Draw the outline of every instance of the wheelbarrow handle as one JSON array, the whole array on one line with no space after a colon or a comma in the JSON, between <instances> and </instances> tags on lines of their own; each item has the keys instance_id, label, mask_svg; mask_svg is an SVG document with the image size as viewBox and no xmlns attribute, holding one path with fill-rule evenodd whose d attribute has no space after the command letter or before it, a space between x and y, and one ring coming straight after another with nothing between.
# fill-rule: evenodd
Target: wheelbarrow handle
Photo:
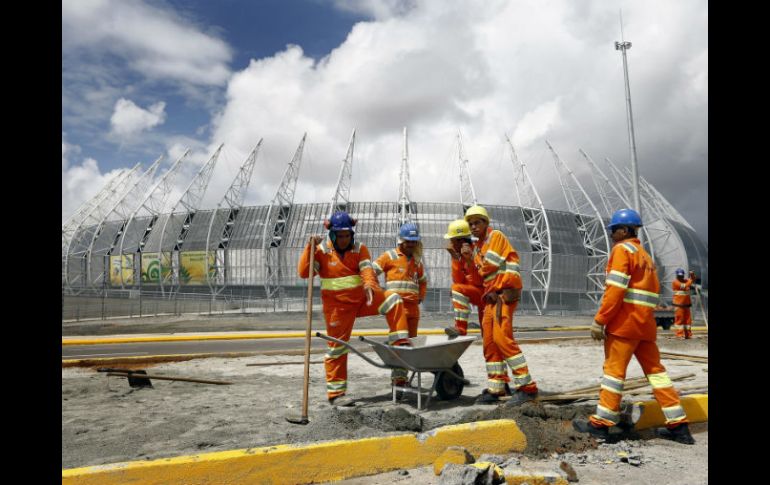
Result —
<instances>
[{"instance_id":1,"label":"wheelbarrow handle","mask_svg":"<svg viewBox=\"0 0 770 485\"><path fill-rule=\"evenodd\" d=\"M349 350L353 352L371 364L377 367L385 369L391 369L383 363L379 363L371 359L360 352L349 344L349 343L339 339L325 335L319 332L316 332L315 335L320 338L343 346Z\"/></svg>"}]
</instances>

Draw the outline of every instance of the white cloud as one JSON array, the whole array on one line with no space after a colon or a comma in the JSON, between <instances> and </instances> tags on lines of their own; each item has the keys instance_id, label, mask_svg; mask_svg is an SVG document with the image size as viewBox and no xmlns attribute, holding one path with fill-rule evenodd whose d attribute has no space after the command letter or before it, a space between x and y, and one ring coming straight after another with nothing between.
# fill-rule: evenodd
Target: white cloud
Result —
<instances>
[{"instance_id":1,"label":"white cloud","mask_svg":"<svg viewBox=\"0 0 770 485\"><path fill-rule=\"evenodd\" d=\"M114 170L102 175L97 161L92 158L87 158L78 163L73 161L71 157L80 154L80 148L65 141L65 134L62 135L62 222L68 219L81 205L95 196L112 177L116 175L119 170Z\"/></svg>"},{"instance_id":2,"label":"white cloud","mask_svg":"<svg viewBox=\"0 0 770 485\"><path fill-rule=\"evenodd\" d=\"M376 19L382 19L404 14L414 8L417 3L413 0L333 0L335 7L341 10L370 16Z\"/></svg>"},{"instance_id":3,"label":"white cloud","mask_svg":"<svg viewBox=\"0 0 770 485\"><path fill-rule=\"evenodd\" d=\"M256 173L250 203L263 203L271 199L302 132L308 131L305 163L301 171L296 201L325 201L331 198L352 128L358 128L351 195L356 200L396 200L403 125L409 128L412 199L457 201L460 190L455 135L460 128L479 201L507 205L515 200L511 188L513 168L504 143L504 132L512 135L520 158L526 161L538 190L553 209L566 207L544 139L548 139L588 188L587 166L576 150L583 147L596 161L608 156L620 164L627 164L628 152L622 60L613 43L619 39L617 9L623 7L626 40L634 41L629 57L640 171L649 181L664 188L670 179L702 187L707 177L707 67L706 6L700 1L681 2L674 6L665 1L575 4L567 0L550 2L337 2L338 7L369 13L378 20L356 23L345 42L318 63L303 55L301 48L293 45L273 56L255 61L232 77L228 85L227 103L212 123L212 144L225 141L241 162L261 135L266 140L260 159L267 165ZM686 215L705 232L707 214L694 209ZM687 206L677 191L663 191L678 208Z\"/></svg>"},{"instance_id":4,"label":"white cloud","mask_svg":"<svg viewBox=\"0 0 770 485\"><path fill-rule=\"evenodd\" d=\"M559 112L559 104L558 100L553 100L545 103L537 107L523 116L517 127L512 139L513 146L526 147L536 140L542 138L558 120Z\"/></svg>"},{"instance_id":5,"label":"white cloud","mask_svg":"<svg viewBox=\"0 0 770 485\"><path fill-rule=\"evenodd\" d=\"M114 111L110 119L113 134L122 139L130 138L140 133L163 123L166 117L164 102L158 102L150 106L146 110L138 106L130 100L121 97L115 104Z\"/></svg>"},{"instance_id":6,"label":"white cloud","mask_svg":"<svg viewBox=\"0 0 770 485\"><path fill-rule=\"evenodd\" d=\"M86 49L93 52L115 55L125 60L129 66L149 79L170 80L186 84L209 86L224 84L230 75L228 64L232 57L231 48L222 40L199 30L192 21L169 9L152 6L140 1L127 2L119 0L64 0L62 4L62 28L63 52L79 49Z\"/></svg>"},{"instance_id":7,"label":"white cloud","mask_svg":"<svg viewBox=\"0 0 770 485\"><path fill-rule=\"evenodd\" d=\"M211 121L208 146L195 148L198 159L206 159L222 141L226 144L204 203L210 208L218 202L243 161L260 138L265 138L246 203L265 203L271 199L304 131L309 133L295 201L326 201L331 199L352 128L358 128L351 193L353 200L396 200L403 125L408 127L413 200L457 201L459 192L456 134L460 129L479 201L488 204L515 204L512 186L513 167L504 144L504 133L512 135L519 157L524 160L548 208L565 208L551 157L543 141L546 137L588 188L586 165L576 150L583 147L597 162L608 156L618 164L627 166L628 148L622 62L613 42L619 39L617 12L622 7L626 39L634 43L628 55L640 171L707 237L707 124L708 94L707 5L700 0L632 2L573 2L568 0L504 2L338 1L336 7L371 15L375 20L355 24L345 41L319 62L305 56L299 46L290 46L273 56L257 60L227 79L227 102Z\"/></svg>"}]
</instances>

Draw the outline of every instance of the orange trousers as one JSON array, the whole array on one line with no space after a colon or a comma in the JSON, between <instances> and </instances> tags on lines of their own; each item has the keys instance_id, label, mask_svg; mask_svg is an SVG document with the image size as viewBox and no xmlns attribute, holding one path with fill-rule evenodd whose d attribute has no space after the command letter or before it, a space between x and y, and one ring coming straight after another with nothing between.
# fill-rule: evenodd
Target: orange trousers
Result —
<instances>
[{"instance_id":1,"label":"orange trousers","mask_svg":"<svg viewBox=\"0 0 770 485\"><path fill-rule=\"evenodd\" d=\"M389 329L388 340L390 344L400 344L409 337L409 333L406 315L402 299L396 292L381 290L374 290L373 304L367 306L365 300L359 304L324 303L323 311L328 335L343 341L348 342L351 336L356 317L370 316L380 314L385 316ZM347 367L348 349L333 342L328 342L328 348L324 359L327 385L327 397L332 398L346 393L347 387Z\"/></svg>"},{"instance_id":2,"label":"orange trousers","mask_svg":"<svg viewBox=\"0 0 770 485\"><path fill-rule=\"evenodd\" d=\"M666 427L672 427L688 422L686 415L680 403L679 396L660 361L660 354L657 345L654 341L644 341L628 339L612 335L606 335L604 343L605 358L598 405L596 413L589 418L596 427L605 427L612 426L618 423L620 419L620 407L626 372L632 356L636 357L653 389L653 393L662 410L666 420Z\"/></svg>"},{"instance_id":3,"label":"orange trousers","mask_svg":"<svg viewBox=\"0 0 770 485\"><path fill-rule=\"evenodd\" d=\"M680 307L675 307L675 321L673 326L676 337L689 339L692 335L691 327L692 323L691 307L684 308Z\"/></svg>"},{"instance_id":4,"label":"orange trousers","mask_svg":"<svg viewBox=\"0 0 770 485\"><path fill-rule=\"evenodd\" d=\"M483 289L472 285L454 283L451 287L452 302L455 318L455 326L461 335L467 335L468 320L471 312L471 304L478 306L479 324L483 319L483 304L482 299Z\"/></svg>"},{"instance_id":5,"label":"orange trousers","mask_svg":"<svg viewBox=\"0 0 770 485\"><path fill-rule=\"evenodd\" d=\"M418 302L409 302L405 301L403 302L408 328L408 334L409 338L416 337L417 333L420 313L419 304ZM406 384L408 379L408 370L404 368L395 368L397 369L392 369L391 376L392 385L402 386Z\"/></svg>"},{"instance_id":6,"label":"orange trousers","mask_svg":"<svg viewBox=\"0 0 770 485\"><path fill-rule=\"evenodd\" d=\"M513 335L512 319L518 302L507 304L500 299L501 315L499 321L496 315L496 305L484 302L483 309L482 329L483 349L488 377L488 390L490 394L505 395L505 384L511 381L507 372L506 364L510 367L513 375L513 389L531 393L537 392L537 386L530 376L527 363Z\"/></svg>"}]
</instances>

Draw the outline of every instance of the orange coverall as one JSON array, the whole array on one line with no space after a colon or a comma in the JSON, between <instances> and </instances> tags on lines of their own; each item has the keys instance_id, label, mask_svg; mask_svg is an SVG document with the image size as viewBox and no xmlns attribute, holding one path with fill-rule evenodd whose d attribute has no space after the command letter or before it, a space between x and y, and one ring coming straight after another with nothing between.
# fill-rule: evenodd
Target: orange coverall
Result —
<instances>
[{"instance_id":1,"label":"orange coverall","mask_svg":"<svg viewBox=\"0 0 770 485\"><path fill-rule=\"evenodd\" d=\"M385 315L389 328L389 342L394 345L399 345L408 341L408 331L406 318L401 297L395 292L382 290L379 286L372 265L368 249L363 243L355 243L341 258L328 238L315 248L314 259L315 273L319 275L321 282L321 295L327 335L347 342L350 338L356 316ZM324 359L327 385L327 398L332 398L345 394L347 389L347 348L328 341L328 349ZM298 266L299 277L309 278L310 245L308 245L301 256ZM373 289L373 302L370 307L366 305L365 287Z\"/></svg>"},{"instance_id":2,"label":"orange coverall","mask_svg":"<svg viewBox=\"0 0 770 485\"><path fill-rule=\"evenodd\" d=\"M410 338L417 336L417 331L420 314L419 303L424 299L427 289L427 279L422 262L417 263L413 257L407 257L398 247L387 251L378 257L372 266L377 276L384 273L386 282L385 286L386 290L397 292L403 301ZM402 385L407 381L407 369L392 369L392 380L395 385Z\"/></svg>"},{"instance_id":3,"label":"orange coverall","mask_svg":"<svg viewBox=\"0 0 770 485\"><path fill-rule=\"evenodd\" d=\"M597 427L616 425L619 421L622 395L627 368L632 356L636 356L653 390L653 394L661 407L669 428L688 422L677 393L662 364L656 340L657 329L653 312L659 298L660 285L652 259L642 247L638 238L631 238L617 243L613 246L608 260L605 290L600 307L594 318L597 323L605 326L606 337L604 343L605 358L599 400L596 413L588 419Z\"/></svg>"},{"instance_id":4,"label":"orange coverall","mask_svg":"<svg viewBox=\"0 0 770 485\"><path fill-rule=\"evenodd\" d=\"M478 309L479 323L483 322L483 309L482 296L484 292L483 281L474 264L467 263L461 256L459 260L453 257L451 270L453 283L451 287L452 302L455 318L455 326L461 335L467 335L468 320L471 310L471 304L475 305Z\"/></svg>"},{"instance_id":5,"label":"orange coverall","mask_svg":"<svg viewBox=\"0 0 770 485\"><path fill-rule=\"evenodd\" d=\"M691 287L693 283L693 279L686 279L682 282L675 278L672 285L674 292L672 304L675 308L675 317L674 328L676 337L685 338L689 339L692 335L691 327L692 323L691 310Z\"/></svg>"},{"instance_id":6,"label":"orange coverall","mask_svg":"<svg viewBox=\"0 0 770 485\"><path fill-rule=\"evenodd\" d=\"M519 300L507 304L503 301L501 293L504 289L522 289L522 283L519 271L519 256L513 247L502 232L488 227L485 239L474 242L474 262L483 281L485 295L493 292L498 294L498 304L491 304L483 300L483 312L482 329L483 347L488 377L488 393L496 395L505 395L505 383L511 381L507 374L506 363L511 369L513 376L513 389L532 394L537 393L537 385L530 375L525 358L513 335L512 319ZM495 314L500 308L500 318Z\"/></svg>"}]
</instances>

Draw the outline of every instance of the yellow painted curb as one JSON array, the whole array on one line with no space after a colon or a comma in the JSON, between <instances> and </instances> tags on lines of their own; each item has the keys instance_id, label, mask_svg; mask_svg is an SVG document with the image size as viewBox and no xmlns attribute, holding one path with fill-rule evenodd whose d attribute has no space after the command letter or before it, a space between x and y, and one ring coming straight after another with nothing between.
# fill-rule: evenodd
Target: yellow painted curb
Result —
<instances>
[{"instance_id":1,"label":"yellow painted curb","mask_svg":"<svg viewBox=\"0 0 770 485\"><path fill-rule=\"evenodd\" d=\"M640 413L639 419L635 423L634 428L638 430L655 427L661 427L665 425L665 417L657 401L653 400L634 403L634 415L637 409ZM692 423L708 421L708 394L691 394L680 398L681 404L685 411L688 421Z\"/></svg>"},{"instance_id":2,"label":"yellow painted curb","mask_svg":"<svg viewBox=\"0 0 770 485\"><path fill-rule=\"evenodd\" d=\"M175 485L216 484L271 484L323 482L429 465L449 446L463 446L472 454L522 452L526 447L526 437L513 420L504 419L445 426L425 433L400 435L353 440L345 440L303 445L283 445L218 452L148 461L137 461L62 470L62 485L106 485L131 483Z\"/></svg>"},{"instance_id":3,"label":"yellow painted curb","mask_svg":"<svg viewBox=\"0 0 770 485\"><path fill-rule=\"evenodd\" d=\"M94 345L151 342L193 341L202 340L230 340L253 339L298 338L305 338L306 332L267 333L259 332L260 333L225 334L203 335L199 334L185 335L159 335L135 337L112 337L62 338L62 345ZM388 330L362 330L352 332L352 336L385 336L389 334ZM418 335L444 335L444 331L439 329L418 330ZM470 329L467 334L480 333L478 329Z\"/></svg>"},{"instance_id":4,"label":"yellow painted curb","mask_svg":"<svg viewBox=\"0 0 770 485\"><path fill-rule=\"evenodd\" d=\"M511 485L569 485L569 481L558 473L552 472L525 472L527 471L516 472L506 471L505 475L506 484Z\"/></svg>"}]
</instances>

